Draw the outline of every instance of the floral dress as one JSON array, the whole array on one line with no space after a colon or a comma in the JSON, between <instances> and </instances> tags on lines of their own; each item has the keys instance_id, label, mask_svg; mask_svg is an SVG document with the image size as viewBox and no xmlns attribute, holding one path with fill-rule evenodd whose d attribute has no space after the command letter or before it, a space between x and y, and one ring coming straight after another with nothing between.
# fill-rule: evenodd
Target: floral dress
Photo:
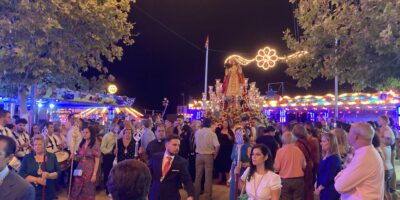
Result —
<instances>
[{"instance_id":1,"label":"floral dress","mask_svg":"<svg viewBox=\"0 0 400 200\"><path fill-rule=\"evenodd\" d=\"M73 187L71 193L70 199L72 200L76 199L83 200L90 200L95 199L96 191L96 183L92 183L91 180L93 174L95 162L95 158L100 158L100 151L99 146L96 142L92 148L88 147L87 148L83 147L79 148L77 157L79 158L79 163L77 169L82 170L82 176L75 176L74 178Z\"/></svg>"}]
</instances>

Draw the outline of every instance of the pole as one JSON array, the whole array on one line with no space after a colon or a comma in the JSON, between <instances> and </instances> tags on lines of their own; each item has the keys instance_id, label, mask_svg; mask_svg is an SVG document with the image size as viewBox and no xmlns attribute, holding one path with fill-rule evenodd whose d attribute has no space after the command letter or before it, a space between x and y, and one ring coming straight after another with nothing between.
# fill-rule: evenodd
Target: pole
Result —
<instances>
[{"instance_id":1,"label":"pole","mask_svg":"<svg viewBox=\"0 0 400 200\"><path fill-rule=\"evenodd\" d=\"M206 50L205 67L205 74L204 91L202 96L203 104L203 109L206 109L207 105L206 106L207 96L207 92L208 76L208 55L209 51L208 53L209 47L209 37L208 34L206 39L205 46Z\"/></svg>"},{"instance_id":2,"label":"pole","mask_svg":"<svg viewBox=\"0 0 400 200\"><path fill-rule=\"evenodd\" d=\"M35 93L36 95L35 89L36 91L36 86L33 84L31 87L30 95L31 101L31 118L33 123L37 123L38 109L37 111L36 101L36 97Z\"/></svg>"},{"instance_id":3,"label":"pole","mask_svg":"<svg viewBox=\"0 0 400 200\"><path fill-rule=\"evenodd\" d=\"M335 82L334 80L335 84L335 119L338 120L338 76L336 73L335 78Z\"/></svg>"},{"instance_id":4,"label":"pole","mask_svg":"<svg viewBox=\"0 0 400 200\"><path fill-rule=\"evenodd\" d=\"M338 81L339 81L337 66L335 66L335 78L334 82L335 86L335 124L338 119L338 111L339 113L338 108ZM337 54L338 48L340 44L340 41L337 37L335 40L335 44L336 48L335 50L335 54Z\"/></svg>"},{"instance_id":5,"label":"pole","mask_svg":"<svg viewBox=\"0 0 400 200\"><path fill-rule=\"evenodd\" d=\"M207 81L208 77L208 47L207 45L206 51L205 66L205 76L204 89L204 93L208 94L207 93L207 85L208 79Z\"/></svg>"},{"instance_id":6,"label":"pole","mask_svg":"<svg viewBox=\"0 0 400 200\"><path fill-rule=\"evenodd\" d=\"M70 199L71 192L72 186L72 180L74 168L73 165L74 167L74 161L76 154L75 156L77 141L77 137L73 135L74 133L75 132L71 132L71 137L73 137L74 144L71 153L72 158L71 161L69 181L68 194L68 199Z\"/></svg>"}]
</instances>

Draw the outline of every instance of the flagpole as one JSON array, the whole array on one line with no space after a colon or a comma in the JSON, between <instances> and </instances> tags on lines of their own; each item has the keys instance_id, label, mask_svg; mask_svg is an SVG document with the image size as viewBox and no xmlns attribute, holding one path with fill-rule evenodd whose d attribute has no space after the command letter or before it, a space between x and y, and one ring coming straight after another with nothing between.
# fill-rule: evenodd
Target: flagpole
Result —
<instances>
[{"instance_id":1,"label":"flagpole","mask_svg":"<svg viewBox=\"0 0 400 200\"><path fill-rule=\"evenodd\" d=\"M205 65L205 78L204 87L204 91L207 95L207 90L208 74L208 48L206 48L206 52Z\"/></svg>"},{"instance_id":2,"label":"flagpole","mask_svg":"<svg viewBox=\"0 0 400 200\"><path fill-rule=\"evenodd\" d=\"M207 92L208 75L208 55L209 51L208 53L209 47L209 38L207 35L206 43L205 48L206 46L206 50L205 67L205 76L204 89L205 99L203 99L204 103L203 104L204 109L206 108Z\"/></svg>"}]
</instances>

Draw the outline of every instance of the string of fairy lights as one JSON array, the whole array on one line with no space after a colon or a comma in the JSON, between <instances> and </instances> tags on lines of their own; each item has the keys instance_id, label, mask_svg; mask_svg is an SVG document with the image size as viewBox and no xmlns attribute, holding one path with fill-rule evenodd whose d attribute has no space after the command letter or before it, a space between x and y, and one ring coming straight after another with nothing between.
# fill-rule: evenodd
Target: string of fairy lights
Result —
<instances>
[{"instance_id":1,"label":"string of fairy lights","mask_svg":"<svg viewBox=\"0 0 400 200\"><path fill-rule=\"evenodd\" d=\"M254 62L256 62L257 67L258 67L264 70L267 70L272 68L275 67L278 62L286 62L292 59L294 59L302 57L309 53L306 51L302 51L296 52L287 56L278 56L276 50L267 46L263 48L258 50L257 54L254 58L250 59L248 59L236 54L228 56L225 61L225 63L232 59L236 60L240 65L245 66L250 64Z\"/></svg>"}]
</instances>

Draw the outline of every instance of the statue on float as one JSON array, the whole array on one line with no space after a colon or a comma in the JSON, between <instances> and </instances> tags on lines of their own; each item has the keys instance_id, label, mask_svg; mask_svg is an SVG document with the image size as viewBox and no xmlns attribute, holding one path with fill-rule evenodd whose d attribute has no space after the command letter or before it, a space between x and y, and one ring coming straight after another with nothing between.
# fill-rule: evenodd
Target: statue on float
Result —
<instances>
[{"instance_id":1,"label":"statue on float","mask_svg":"<svg viewBox=\"0 0 400 200\"><path fill-rule=\"evenodd\" d=\"M243 73L242 68L235 58L229 58L225 63L225 74L222 87L222 94L226 97L242 97L243 93L244 77Z\"/></svg>"}]
</instances>

